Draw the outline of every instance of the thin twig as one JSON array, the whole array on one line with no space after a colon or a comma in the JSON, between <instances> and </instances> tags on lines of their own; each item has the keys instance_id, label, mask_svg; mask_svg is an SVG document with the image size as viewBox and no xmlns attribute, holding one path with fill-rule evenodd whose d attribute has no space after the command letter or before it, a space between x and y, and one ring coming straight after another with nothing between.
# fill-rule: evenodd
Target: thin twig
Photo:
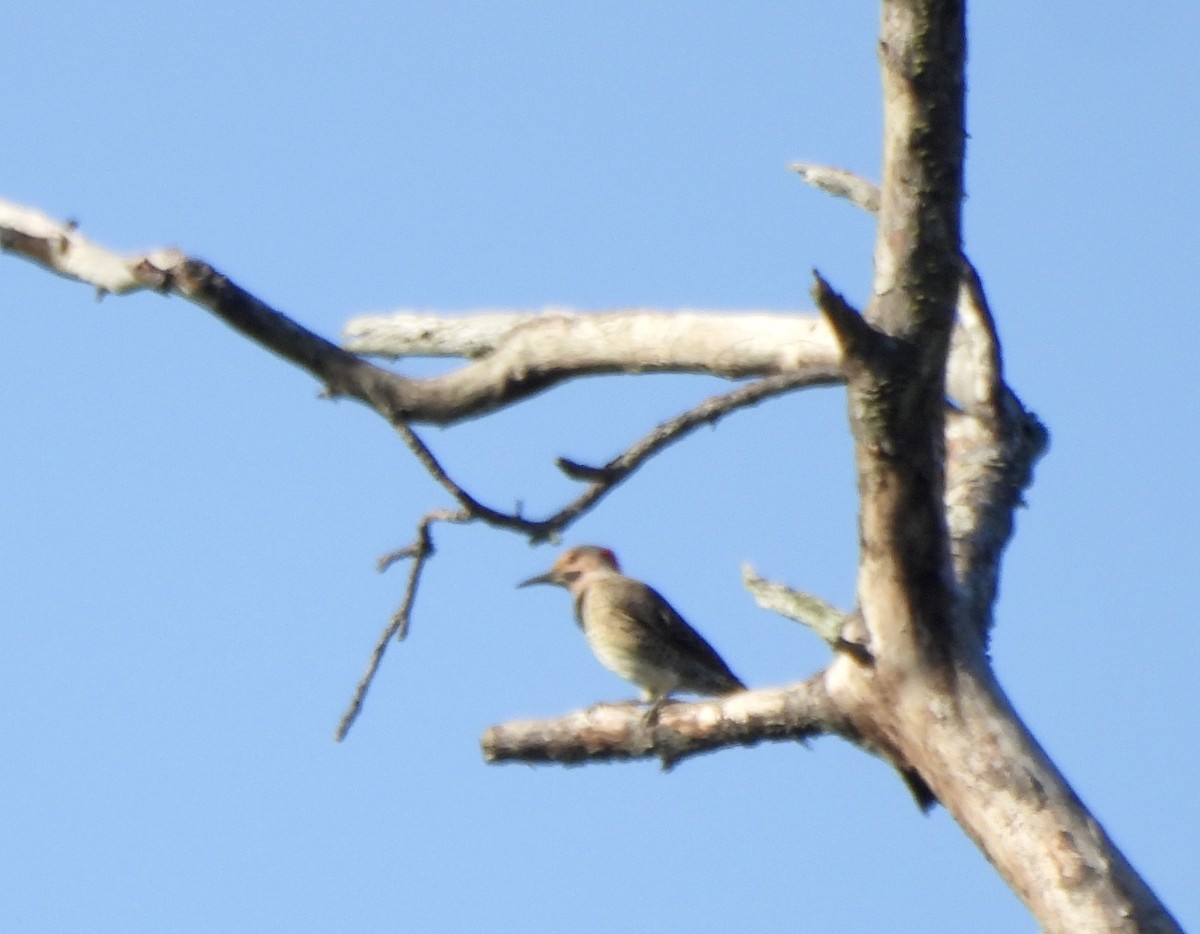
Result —
<instances>
[{"instance_id":1,"label":"thin twig","mask_svg":"<svg viewBox=\"0 0 1200 934\"><path fill-rule=\"evenodd\" d=\"M408 424L402 421L392 421L393 426L409 448L434 479L454 497L471 519L480 520L492 525L525 533L535 524L523 519L520 515L507 513L489 507L474 497L450 477L431 450Z\"/></svg>"},{"instance_id":2,"label":"thin twig","mask_svg":"<svg viewBox=\"0 0 1200 934\"><path fill-rule=\"evenodd\" d=\"M560 510L544 520L527 520L519 512L505 513L483 504L455 481L416 432L404 421L392 420L393 426L424 468L461 505L459 511L435 511L421 518L414 543L379 558L378 569L384 571L399 560L411 559L409 578L403 601L379 639L351 703L338 728L336 739L341 742L360 712L367 691L393 635L399 641L405 639L420 573L434 550L429 531L431 524L437 521L462 522L479 521L527 535L533 543L553 538L591 508L653 455L704 424L712 424L733 411L806 386L840 382L840 371L833 367L827 374L784 374L766 378L707 400L662 424L602 468L592 468L560 458L558 464L570 477L592 479L586 490Z\"/></svg>"},{"instance_id":3,"label":"thin twig","mask_svg":"<svg viewBox=\"0 0 1200 934\"><path fill-rule=\"evenodd\" d=\"M840 367L830 367L826 373L782 374L764 378L724 394L708 398L694 407L658 426L620 455L598 469L561 458L556 463L567 475L577 479L588 477L592 480L586 491L543 523L559 532L577 519L662 449L680 440L701 426L713 424L734 411L804 387L837 384L844 381Z\"/></svg>"},{"instance_id":4,"label":"thin twig","mask_svg":"<svg viewBox=\"0 0 1200 934\"><path fill-rule=\"evenodd\" d=\"M655 454L703 425L712 424L734 411L804 387L836 384L842 382L841 367L831 366L824 370L807 369L802 373L782 374L761 379L727 393L712 397L658 426L620 455L601 467L589 467L561 457L555 463L571 478L590 482L583 492L556 512L543 519L529 519L517 512L503 512L483 504L453 479L420 437L403 421L393 421L393 426L431 476L446 489L472 518L525 535L534 543L552 540L594 506Z\"/></svg>"},{"instance_id":5,"label":"thin twig","mask_svg":"<svg viewBox=\"0 0 1200 934\"><path fill-rule=\"evenodd\" d=\"M404 639L409 628L410 616L422 571L435 550L430 533L432 523L442 521L456 523L468 522L472 518L466 510L435 510L422 517L418 524L416 538L412 544L380 559L379 570L384 570L396 561L411 557L412 562L403 599L374 647L365 672L356 689L351 702L339 724L334 738L339 742L343 740L360 713L367 693L392 637L399 641Z\"/></svg>"}]
</instances>

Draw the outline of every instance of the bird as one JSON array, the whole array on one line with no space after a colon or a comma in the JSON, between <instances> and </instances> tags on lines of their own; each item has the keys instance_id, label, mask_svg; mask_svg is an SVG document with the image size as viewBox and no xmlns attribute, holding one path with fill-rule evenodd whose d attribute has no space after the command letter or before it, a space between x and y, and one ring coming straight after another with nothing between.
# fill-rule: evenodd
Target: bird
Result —
<instances>
[{"instance_id":1,"label":"bird","mask_svg":"<svg viewBox=\"0 0 1200 934\"><path fill-rule=\"evenodd\" d=\"M600 546L586 545L571 548L559 556L549 571L519 583L519 587L542 584L562 586L574 597L575 617L597 659L610 670L641 688L642 699L649 704L644 720L652 724L672 693L678 691L715 696L726 695L747 688L710 645L653 587L623 574L614 551Z\"/></svg>"}]
</instances>

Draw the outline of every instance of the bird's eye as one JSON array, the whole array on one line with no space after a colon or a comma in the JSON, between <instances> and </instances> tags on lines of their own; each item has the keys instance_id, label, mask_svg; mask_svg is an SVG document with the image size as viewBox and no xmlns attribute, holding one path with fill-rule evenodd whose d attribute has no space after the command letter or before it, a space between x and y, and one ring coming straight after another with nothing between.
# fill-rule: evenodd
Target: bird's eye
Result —
<instances>
[{"instance_id":1,"label":"bird's eye","mask_svg":"<svg viewBox=\"0 0 1200 934\"><path fill-rule=\"evenodd\" d=\"M567 571L562 574L563 580L570 582L575 580L579 578L581 572L577 571Z\"/></svg>"}]
</instances>

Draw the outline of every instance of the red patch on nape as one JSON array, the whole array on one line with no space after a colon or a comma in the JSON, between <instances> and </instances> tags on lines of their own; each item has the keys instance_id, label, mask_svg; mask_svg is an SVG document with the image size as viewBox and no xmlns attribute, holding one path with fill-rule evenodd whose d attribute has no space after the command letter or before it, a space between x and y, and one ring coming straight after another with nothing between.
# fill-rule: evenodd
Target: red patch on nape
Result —
<instances>
[{"instance_id":1,"label":"red patch on nape","mask_svg":"<svg viewBox=\"0 0 1200 934\"><path fill-rule=\"evenodd\" d=\"M617 558L615 554L611 549L603 548L599 550L603 556L610 562L615 570L620 571L620 566Z\"/></svg>"}]
</instances>

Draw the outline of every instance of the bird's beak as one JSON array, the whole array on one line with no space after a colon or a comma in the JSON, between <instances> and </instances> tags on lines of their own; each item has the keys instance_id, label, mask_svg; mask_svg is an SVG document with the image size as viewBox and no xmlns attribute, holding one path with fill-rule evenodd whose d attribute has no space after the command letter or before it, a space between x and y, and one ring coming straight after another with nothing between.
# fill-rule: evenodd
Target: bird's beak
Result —
<instances>
[{"instance_id":1,"label":"bird's beak","mask_svg":"<svg viewBox=\"0 0 1200 934\"><path fill-rule=\"evenodd\" d=\"M518 588L534 585L543 584L556 584L557 581L553 572L548 572L543 574L530 578L518 584Z\"/></svg>"}]
</instances>

